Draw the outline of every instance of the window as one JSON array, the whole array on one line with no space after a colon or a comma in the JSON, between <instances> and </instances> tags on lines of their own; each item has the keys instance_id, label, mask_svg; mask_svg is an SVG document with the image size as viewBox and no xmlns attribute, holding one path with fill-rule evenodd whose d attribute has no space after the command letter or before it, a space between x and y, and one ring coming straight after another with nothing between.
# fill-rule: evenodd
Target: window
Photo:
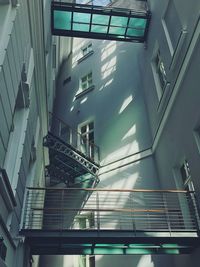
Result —
<instances>
[{"instance_id":1,"label":"window","mask_svg":"<svg viewBox=\"0 0 200 267\"><path fill-rule=\"evenodd\" d=\"M189 190L193 191L194 189L193 183L191 179L191 174L189 164L187 160L184 160L184 161L180 168L180 172L184 188L185 189L191 191Z\"/></svg>"},{"instance_id":2,"label":"window","mask_svg":"<svg viewBox=\"0 0 200 267\"><path fill-rule=\"evenodd\" d=\"M93 82L92 79L92 72L89 73L81 78L81 86L80 86L82 91L83 91L91 87Z\"/></svg>"},{"instance_id":3,"label":"window","mask_svg":"<svg viewBox=\"0 0 200 267\"><path fill-rule=\"evenodd\" d=\"M18 157L22 154L23 146L25 137L23 133L24 133L27 127L27 119L29 111L28 107L29 107L30 102L29 97L29 84L21 80L18 89L18 91L15 104L13 120L13 124L12 131L9 138L8 148L5 161L5 168L7 172L9 179L11 183L12 184L16 182L16 177L18 176L19 166L19 162L17 161Z\"/></svg>"},{"instance_id":4,"label":"window","mask_svg":"<svg viewBox=\"0 0 200 267\"><path fill-rule=\"evenodd\" d=\"M72 135L71 130L69 126L63 122L60 122L59 127L59 136L63 141L69 143L67 144L71 144L71 143L72 139L71 141Z\"/></svg>"},{"instance_id":5,"label":"window","mask_svg":"<svg viewBox=\"0 0 200 267\"><path fill-rule=\"evenodd\" d=\"M89 43L88 45L82 48L82 55L83 57L87 55L94 50L92 48L92 43Z\"/></svg>"},{"instance_id":6,"label":"window","mask_svg":"<svg viewBox=\"0 0 200 267\"><path fill-rule=\"evenodd\" d=\"M82 47L81 50L81 54L79 60L78 58L78 63L82 62L83 60L87 58L94 53L92 45L92 43L88 43L88 44Z\"/></svg>"},{"instance_id":7,"label":"window","mask_svg":"<svg viewBox=\"0 0 200 267\"><path fill-rule=\"evenodd\" d=\"M155 83L156 87L157 93L159 100L161 100L161 98L165 89L167 84L168 84L167 79L166 69L163 61L161 55L160 50L158 46L158 45L157 41L155 47L153 54L152 61L152 69Z\"/></svg>"},{"instance_id":8,"label":"window","mask_svg":"<svg viewBox=\"0 0 200 267\"><path fill-rule=\"evenodd\" d=\"M4 261L5 261L7 252L7 248L4 242L3 243L3 238L0 237L0 258Z\"/></svg>"},{"instance_id":9,"label":"window","mask_svg":"<svg viewBox=\"0 0 200 267\"><path fill-rule=\"evenodd\" d=\"M167 80L166 79L166 73L163 61L162 60L160 54L160 50L158 50L156 55L155 58L155 63L156 71L157 71L160 83L160 85L162 89L162 91L165 86Z\"/></svg>"},{"instance_id":10,"label":"window","mask_svg":"<svg viewBox=\"0 0 200 267\"><path fill-rule=\"evenodd\" d=\"M85 154L92 159L94 159L94 122L90 122L85 124L84 124L80 127L81 137L80 143L81 147L81 151Z\"/></svg>"}]
</instances>

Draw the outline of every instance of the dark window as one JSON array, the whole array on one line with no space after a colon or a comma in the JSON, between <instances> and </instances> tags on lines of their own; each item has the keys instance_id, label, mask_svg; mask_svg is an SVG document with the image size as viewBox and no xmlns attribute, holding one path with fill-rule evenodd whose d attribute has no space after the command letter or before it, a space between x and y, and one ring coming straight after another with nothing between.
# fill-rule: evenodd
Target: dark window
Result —
<instances>
[{"instance_id":1,"label":"dark window","mask_svg":"<svg viewBox=\"0 0 200 267\"><path fill-rule=\"evenodd\" d=\"M7 252L7 248L3 241L4 240L0 240L0 256L3 261L5 261Z\"/></svg>"},{"instance_id":2,"label":"dark window","mask_svg":"<svg viewBox=\"0 0 200 267\"><path fill-rule=\"evenodd\" d=\"M180 170L182 181L185 189L191 191L195 190L194 189L193 183L191 179L191 173L188 161L186 160L185 159L182 165L181 164Z\"/></svg>"}]
</instances>

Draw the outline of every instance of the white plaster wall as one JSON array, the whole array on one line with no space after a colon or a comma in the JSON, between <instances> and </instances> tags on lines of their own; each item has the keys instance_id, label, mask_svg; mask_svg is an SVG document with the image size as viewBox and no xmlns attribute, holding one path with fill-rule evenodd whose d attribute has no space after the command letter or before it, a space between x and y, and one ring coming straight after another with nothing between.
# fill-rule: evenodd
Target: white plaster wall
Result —
<instances>
[{"instance_id":1,"label":"white plaster wall","mask_svg":"<svg viewBox=\"0 0 200 267\"><path fill-rule=\"evenodd\" d=\"M141 79L142 78L139 67L140 63L140 56L144 48L143 44L130 44L118 42L74 39L73 44L73 54L62 67L57 84L57 92L54 109L55 114L77 130L79 124L94 118L95 130L95 142L100 148L102 170L99 177L101 181L98 186L105 188L117 188L126 189L138 188L159 189L159 183L153 157L148 149L148 156L132 162L123 158L127 157L132 159L131 155L151 147L152 139L147 118L146 109L144 104ZM124 264L135 266L145 264L150 267L153 266L150 257L145 259L138 256L97 256L96 266L110 266L110 262L114 262L116 267ZM79 82L80 78L92 70L93 74L94 90L77 99L75 97L79 89ZM78 64L77 61L81 56L81 47L91 41L93 45L94 54L90 56ZM71 75L71 81L65 84L62 82ZM45 266L52 266L47 256ZM71 257L69 256L70 261L69 266L75 266ZM114 165L107 165L114 161L118 162Z\"/></svg>"},{"instance_id":2,"label":"white plaster wall","mask_svg":"<svg viewBox=\"0 0 200 267\"><path fill-rule=\"evenodd\" d=\"M195 0L190 1L184 0L173 0L176 10L177 16L172 23L175 25L180 22L181 23L181 27L187 31L186 37L182 46L180 52L174 65L173 69L170 69L170 65L172 61L172 55L168 43L166 34L163 25L162 20L167 7L167 4L171 1L167 0L163 0L161 5L159 1L153 1L149 0L149 4L152 15L148 36L147 43L147 49L143 51L144 53L142 58L141 56L141 70L146 74L143 77L143 81L145 96L145 100L149 117L151 131L153 136L155 137L158 128L165 110L168 101L173 90L175 84L186 53L189 45L197 22L199 17L200 2ZM167 76L167 80L170 84L166 94L163 103L158 110L159 101L153 76L151 64L152 62L153 53L156 42L158 43L160 50L161 55L165 68Z\"/></svg>"},{"instance_id":3,"label":"white plaster wall","mask_svg":"<svg viewBox=\"0 0 200 267\"><path fill-rule=\"evenodd\" d=\"M144 48L142 44L137 44L117 42L80 39L74 39L73 55L63 67L59 76L57 92L54 109L55 113L75 129L78 129L78 125L93 118L95 126L95 142L100 148L101 165L103 166L114 161L119 160L117 167L122 166L124 161L121 159L151 147L152 142L143 96L139 66L140 56ZM116 171L105 174L100 177L102 181L99 186L103 187L107 186L113 188L159 188L157 177L153 159L150 155L147 159L138 161ZM94 90L77 99L75 97L79 89L79 84L80 78L92 70L93 76L93 82L95 86ZM77 61L81 56L81 47L92 41L94 53L90 56L79 63ZM64 85L62 81L71 75L71 81ZM104 173L108 171L104 166ZM72 64L70 69L70 61Z\"/></svg>"}]
</instances>

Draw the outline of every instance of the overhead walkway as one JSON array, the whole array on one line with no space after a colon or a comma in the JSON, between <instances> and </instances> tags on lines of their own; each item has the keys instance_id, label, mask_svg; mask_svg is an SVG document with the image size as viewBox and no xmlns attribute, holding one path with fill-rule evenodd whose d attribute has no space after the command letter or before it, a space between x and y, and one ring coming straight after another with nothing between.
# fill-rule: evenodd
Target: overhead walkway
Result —
<instances>
[{"instance_id":1,"label":"overhead walkway","mask_svg":"<svg viewBox=\"0 0 200 267\"><path fill-rule=\"evenodd\" d=\"M135 2L142 2L142 8L138 5L133 5L135 9L126 8L122 8L110 5L109 7L101 6L87 5L57 1L52 1L51 10L52 35L78 37L85 38L109 40L114 40L130 42L146 42L151 15L146 2L147 1L132 1Z\"/></svg>"},{"instance_id":2,"label":"overhead walkway","mask_svg":"<svg viewBox=\"0 0 200 267\"><path fill-rule=\"evenodd\" d=\"M30 245L31 253L36 255L47 254L71 255L80 254L84 255L109 254L122 254L126 255L135 254L174 254L191 253L194 249L200 245L199 232L199 215L194 192L171 190L130 190L86 188L27 188L27 195L24 210L25 211L20 234L26 237L26 241Z\"/></svg>"}]
</instances>

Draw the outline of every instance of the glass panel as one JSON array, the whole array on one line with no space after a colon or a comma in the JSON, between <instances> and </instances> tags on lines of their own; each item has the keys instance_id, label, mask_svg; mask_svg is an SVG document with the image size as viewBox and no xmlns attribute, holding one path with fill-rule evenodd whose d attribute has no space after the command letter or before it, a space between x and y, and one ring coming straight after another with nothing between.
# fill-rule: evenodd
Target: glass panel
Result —
<instances>
[{"instance_id":1,"label":"glass panel","mask_svg":"<svg viewBox=\"0 0 200 267\"><path fill-rule=\"evenodd\" d=\"M92 72L88 74L88 79L91 79L92 77Z\"/></svg>"},{"instance_id":2,"label":"glass panel","mask_svg":"<svg viewBox=\"0 0 200 267\"><path fill-rule=\"evenodd\" d=\"M126 35L132 37L140 37L144 36L144 29L136 29L128 28Z\"/></svg>"},{"instance_id":3,"label":"glass panel","mask_svg":"<svg viewBox=\"0 0 200 267\"><path fill-rule=\"evenodd\" d=\"M128 27L130 28L139 29L143 29L147 26L146 25L147 20L142 18L130 18Z\"/></svg>"},{"instance_id":4,"label":"glass panel","mask_svg":"<svg viewBox=\"0 0 200 267\"><path fill-rule=\"evenodd\" d=\"M84 54L85 56L88 52L87 53L87 48L86 48L82 49L83 56Z\"/></svg>"},{"instance_id":5,"label":"glass panel","mask_svg":"<svg viewBox=\"0 0 200 267\"><path fill-rule=\"evenodd\" d=\"M86 23L90 23L91 14L85 13L80 13L74 12L73 17L73 22L79 22Z\"/></svg>"},{"instance_id":6,"label":"glass panel","mask_svg":"<svg viewBox=\"0 0 200 267\"><path fill-rule=\"evenodd\" d=\"M86 126L87 125L81 127L81 133L85 133L86 131Z\"/></svg>"},{"instance_id":7,"label":"glass panel","mask_svg":"<svg viewBox=\"0 0 200 267\"><path fill-rule=\"evenodd\" d=\"M75 31L79 31L88 32L89 30L89 24L85 24L73 23L73 28L71 28Z\"/></svg>"},{"instance_id":8,"label":"glass panel","mask_svg":"<svg viewBox=\"0 0 200 267\"><path fill-rule=\"evenodd\" d=\"M89 124L89 130L92 130L94 127L94 123L92 122L90 123Z\"/></svg>"},{"instance_id":9,"label":"glass panel","mask_svg":"<svg viewBox=\"0 0 200 267\"><path fill-rule=\"evenodd\" d=\"M92 20L92 24L95 24L108 25L110 16L105 15L101 15L93 14Z\"/></svg>"},{"instance_id":10,"label":"glass panel","mask_svg":"<svg viewBox=\"0 0 200 267\"><path fill-rule=\"evenodd\" d=\"M126 27L127 26L128 18L126 17L112 16L111 21L110 25L111 24L113 26L122 26Z\"/></svg>"},{"instance_id":11,"label":"glass panel","mask_svg":"<svg viewBox=\"0 0 200 267\"><path fill-rule=\"evenodd\" d=\"M126 28L114 27L110 27L109 30L109 34L124 35L126 30Z\"/></svg>"},{"instance_id":12,"label":"glass panel","mask_svg":"<svg viewBox=\"0 0 200 267\"><path fill-rule=\"evenodd\" d=\"M54 29L67 30L71 30L71 12L62 11L58 10L54 10Z\"/></svg>"},{"instance_id":13,"label":"glass panel","mask_svg":"<svg viewBox=\"0 0 200 267\"><path fill-rule=\"evenodd\" d=\"M91 30L91 32L100 33L107 33L107 31L108 27L106 26L92 25Z\"/></svg>"},{"instance_id":14,"label":"glass panel","mask_svg":"<svg viewBox=\"0 0 200 267\"><path fill-rule=\"evenodd\" d=\"M87 88L87 83L83 83L85 84L82 84L82 90L88 89Z\"/></svg>"},{"instance_id":15,"label":"glass panel","mask_svg":"<svg viewBox=\"0 0 200 267\"><path fill-rule=\"evenodd\" d=\"M83 83L84 82L87 80L87 76L85 76L81 79Z\"/></svg>"},{"instance_id":16,"label":"glass panel","mask_svg":"<svg viewBox=\"0 0 200 267\"><path fill-rule=\"evenodd\" d=\"M94 132L90 132L92 133L89 133L89 141L92 142L94 141Z\"/></svg>"},{"instance_id":17,"label":"glass panel","mask_svg":"<svg viewBox=\"0 0 200 267\"><path fill-rule=\"evenodd\" d=\"M89 80L88 83L88 87L92 86L92 80Z\"/></svg>"}]
</instances>

